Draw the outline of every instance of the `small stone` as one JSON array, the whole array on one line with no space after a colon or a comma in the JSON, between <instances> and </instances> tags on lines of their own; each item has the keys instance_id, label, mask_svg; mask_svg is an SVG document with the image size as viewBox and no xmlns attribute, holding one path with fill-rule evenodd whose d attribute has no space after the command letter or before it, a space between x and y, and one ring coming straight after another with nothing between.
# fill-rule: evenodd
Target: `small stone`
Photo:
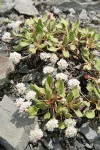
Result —
<instances>
[{"instance_id":1,"label":"small stone","mask_svg":"<svg viewBox=\"0 0 100 150\"><path fill-rule=\"evenodd\" d=\"M53 9L54 14L58 15L63 12L58 8L54 6Z\"/></svg>"},{"instance_id":2,"label":"small stone","mask_svg":"<svg viewBox=\"0 0 100 150\"><path fill-rule=\"evenodd\" d=\"M3 85L6 81L8 74L14 71L14 67L13 63L9 60L10 59L1 55L0 56L0 85Z\"/></svg>"},{"instance_id":3,"label":"small stone","mask_svg":"<svg viewBox=\"0 0 100 150\"><path fill-rule=\"evenodd\" d=\"M85 9L82 9L81 14L80 12L79 19L82 20L87 20L88 18L87 13Z\"/></svg>"},{"instance_id":4,"label":"small stone","mask_svg":"<svg viewBox=\"0 0 100 150\"><path fill-rule=\"evenodd\" d=\"M14 7L16 11L17 11L21 14L30 15L28 16L33 16L38 15L38 11L37 10L35 7L34 5L33 7L33 3L32 0L16 0L15 3L15 7Z\"/></svg>"},{"instance_id":5,"label":"small stone","mask_svg":"<svg viewBox=\"0 0 100 150\"><path fill-rule=\"evenodd\" d=\"M87 125L88 126L84 126L84 123L83 126L79 129L80 133L82 133L85 137L87 140L88 141L91 143L95 141L97 138L98 137L96 131L95 131Z\"/></svg>"},{"instance_id":6,"label":"small stone","mask_svg":"<svg viewBox=\"0 0 100 150\"><path fill-rule=\"evenodd\" d=\"M97 24L95 25L100 24L100 22L99 17L98 19L95 15L92 19L92 23Z\"/></svg>"}]
</instances>

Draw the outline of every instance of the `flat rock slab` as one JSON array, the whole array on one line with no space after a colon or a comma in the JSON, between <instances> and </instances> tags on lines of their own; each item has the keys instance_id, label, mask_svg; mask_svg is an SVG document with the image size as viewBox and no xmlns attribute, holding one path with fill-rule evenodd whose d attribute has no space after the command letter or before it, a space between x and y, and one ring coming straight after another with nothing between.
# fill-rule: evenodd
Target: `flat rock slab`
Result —
<instances>
[{"instance_id":1,"label":"flat rock slab","mask_svg":"<svg viewBox=\"0 0 100 150\"><path fill-rule=\"evenodd\" d=\"M18 115L18 111L15 105L14 104L14 103L10 98L5 95L3 98L3 99L0 103L0 144L6 148L4 149L11 150L24 150L27 145L28 145L29 139L29 135L28 135L31 129L33 129L35 125L36 122L37 124L37 120L36 118L34 119L29 119Z\"/></svg>"},{"instance_id":2,"label":"flat rock slab","mask_svg":"<svg viewBox=\"0 0 100 150\"><path fill-rule=\"evenodd\" d=\"M90 127L88 125L86 126L82 126L79 130L81 134L82 132L82 136L83 134L84 136L87 140L88 141L91 143L92 143L98 139L98 136L95 130L94 130Z\"/></svg>"},{"instance_id":3,"label":"flat rock slab","mask_svg":"<svg viewBox=\"0 0 100 150\"><path fill-rule=\"evenodd\" d=\"M35 9L35 5L34 7L33 4L32 0L15 0L15 7L14 7L16 11L17 11L21 14L30 15L28 16L33 16L38 15L38 12L36 8Z\"/></svg>"},{"instance_id":4,"label":"flat rock slab","mask_svg":"<svg viewBox=\"0 0 100 150\"><path fill-rule=\"evenodd\" d=\"M10 12L11 12L11 11L14 7L15 4L14 4L13 0L4 0L6 1L2 0L1 0L0 5L0 14L1 16L6 14Z\"/></svg>"},{"instance_id":5,"label":"flat rock slab","mask_svg":"<svg viewBox=\"0 0 100 150\"><path fill-rule=\"evenodd\" d=\"M14 67L13 63L9 60L10 59L1 55L0 56L0 85L3 85L5 82L9 73L12 73L10 72L14 71Z\"/></svg>"}]
</instances>

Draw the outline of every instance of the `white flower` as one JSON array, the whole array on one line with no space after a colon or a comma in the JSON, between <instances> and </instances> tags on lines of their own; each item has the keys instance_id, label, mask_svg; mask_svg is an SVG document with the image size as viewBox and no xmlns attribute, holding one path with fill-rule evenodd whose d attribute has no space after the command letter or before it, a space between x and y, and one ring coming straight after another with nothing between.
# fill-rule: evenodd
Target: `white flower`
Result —
<instances>
[{"instance_id":1,"label":"white flower","mask_svg":"<svg viewBox=\"0 0 100 150\"><path fill-rule=\"evenodd\" d=\"M100 53L96 50L93 51L93 55L94 55L98 56Z\"/></svg>"},{"instance_id":2,"label":"white flower","mask_svg":"<svg viewBox=\"0 0 100 150\"><path fill-rule=\"evenodd\" d=\"M66 103L66 99L64 98L63 97L60 101L62 102L62 104Z\"/></svg>"},{"instance_id":3,"label":"white flower","mask_svg":"<svg viewBox=\"0 0 100 150\"><path fill-rule=\"evenodd\" d=\"M20 112L22 113L27 111L28 107L31 107L29 106L33 103L30 101L25 101L27 102L22 102L19 108Z\"/></svg>"},{"instance_id":4,"label":"white flower","mask_svg":"<svg viewBox=\"0 0 100 150\"><path fill-rule=\"evenodd\" d=\"M36 94L37 93L31 90L26 94L26 98L25 96L26 100L30 101L28 100L35 99Z\"/></svg>"},{"instance_id":5,"label":"white flower","mask_svg":"<svg viewBox=\"0 0 100 150\"><path fill-rule=\"evenodd\" d=\"M49 73L50 74L54 72L55 70L55 68L51 66L45 66L43 70L44 75L45 74Z\"/></svg>"},{"instance_id":6,"label":"white flower","mask_svg":"<svg viewBox=\"0 0 100 150\"><path fill-rule=\"evenodd\" d=\"M97 83L100 84L100 79L99 80L98 78Z\"/></svg>"},{"instance_id":7,"label":"white flower","mask_svg":"<svg viewBox=\"0 0 100 150\"><path fill-rule=\"evenodd\" d=\"M67 68L68 64L66 60L64 59L59 59L61 60L57 62L58 66L59 69L62 70Z\"/></svg>"},{"instance_id":8,"label":"white flower","mask_svg":"<svg viewBox=\"0 0 100 150\"><path fill-rule=\"evenodd\" d=\"M46 61L47 61L47 58L48 60L51 56L51 53L50 53L42 52L44 53L40 53L40 59Z\"/></svg>"},{"instance_id":9,"label":"white flower","mask_svg":"<svg viewBox=\"0 0 100 150\"><path fill-rule=\"evenodd\" d=\"M43 137L43 131L41 129L37 128L35 128L35 129L30 131L30 136L29 136L31 141L33 141L35 143Z\"/></svg>"},{"instance_id":10,"label":"white flower","mask_svg":"<svg viewBox=\"0 0 100 150\"><path fill-rule=\"evenodd\" d=\"M53 13L49 12L48 15L51 20L55 20L55 16L54 18Z\"/></svg>"},{"instance_id":11,"label":"white flower","mask_svg":"<svg viewBox=\"0 0 100 150\"><path fill-rule=\"evenodd\" d=\"M18 107L20 107L25 100L26 99L20 98L18 99L16 99L15 105Z\"/></svg>"},{"instance_id":12,"label":"white flower","mask_svg":"<svg viewBox=\"0 0 100 150\"><path fill-rule=\"evenodd\" d=\"M65 137L70 138L71 137L75 137L77 134L77 129L73 126L68 127L65 131Z\"/></svg>"},{"instance_id":13,"label":"white flower","mask_svg":"<svg viewBox=\"0 0 100 150\"><path fill-rule=\"evenodd\" d=\"M48 32L48 31L47 27L44 27L43 30L44 32Z\"/></svg>"},{"instance_id":14,"label":"white flower","mask_svg":"<svg viewBox=\"0 0 100 150\"><path fill-rule=\"evenodd\" d=\"M68 80L68 76L66 74L62 73L58 73L57 75L56 73L56 79L59 80L59 79L62 80L67 81Z\"/></svg>"},{"instance_id":15,"label":"white flower","mask_svg":"<svg viewBox=\"0 0 100 150\"><path fill-rule=\"evenodd\" d=\"M70 119L66 119L64 122L67 127L74 126L76 125L76 121L74 119L68 118Z\"/></svg>"},{"instance_id":16,"label":"white flower","mask_svg":"<svg viewBox=\"0 0 100 150\"><path fill-rule=\"evenodd\" d=\"M46 124L47 125L45 125L47 130L50 131L54 131L55 128L58 128L58 120L54 118L50 119Z\"/></svg>"},{"instance_id":17,"label":"white flower","mask_svg":"<svg viewBox=\"0 0 100 150\"><path fill-rule=\"evenodd\" d=\"M100 135L100 125L98 128L98 132Z\"/></svg>"},{"instance_id":18,"label":"white flower","mask_svg":"<svg viewBox=\"0 0 100 150\"><path fill-rule=\"evenodd\" d=\"M4 35L2 37L2 41L6 42L10 42L12 38L11 39L11 34L8 32L4 33Z\"/></svg>"},{"instance_id":19,"label":"white flower","mask_svg":"<svg viewBox=\"0 0 100 150\"><path fill-rule=\"evenodd\" d=\"M52 64L55 64L57 62L58 58L56 54L51 54L50 60Z\"/></svg>"},{"instance_id":20,"label":"white flower","mask_svg":"<svg viewBox=\"0 0 100 150\"><path fill-rule=\"evenodd\" d=\"M18 19L18 21L10 23L9 25L8 23L8 27L13 28L13 30L19 30L19 27L22 23L22 21L19 21Z\"/></svg>"},{"instance_id":21,"label":"white flower","mask_svg":"<svg viewBox=\"0 0 100 150\"><path fill-rule=\"evenodd\" d=\"M23 83L18 83L16 86L17 89L20 94L21 94L25 93L26 89L25 84Z\"/></svg>"},{"instance_id":22,"label":"white flower","mask_svg":"<svg viewBox=\"0 0 100 150\"><path fill-rule=\"evenodd\" d=\"M21 58L21 54L17 53L18 52L12 52L14 53L10 53L9 59L15 64L18 64L20 62Z\"/></svg>"},{"instance_id":23,"label":"white flower","mask_svg":"<svg viewBox=\"0 0 100 150\"><path fill-rule=\"evenodd\" d=\"M68 82L69 89L70 87L71 89L75 87L76 85L80 90L80 85L79 87L80 83L77 79L70 79Z\"/></svg>"}]
</instances>

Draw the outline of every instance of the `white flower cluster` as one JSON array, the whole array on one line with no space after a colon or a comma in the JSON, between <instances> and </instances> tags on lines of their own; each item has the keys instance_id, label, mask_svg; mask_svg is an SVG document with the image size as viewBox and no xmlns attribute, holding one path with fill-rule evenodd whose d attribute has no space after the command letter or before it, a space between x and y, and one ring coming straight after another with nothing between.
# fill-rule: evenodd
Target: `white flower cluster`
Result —
<instances>
[{"instance_id":1,"label":"white flower cluster","mask_svg":"<svg viewBox=\"0 0 100 150\"><path fill-rule=\"evenodd\" d=\"M20 26L22 23L22 21L19 21L18 19L18 21L10 23L9 25L8 23L8 27L13 29L14 30L18 31Z\"/></svg>"},{"instance_id":2,"label":"white flower cluster","mask_svg":"<svg viewBox=\"0 0 100 150\"><path fill-rule=\"evenodd\" d=\"M43 73L46 74L50 74L54 72L55 70L55 68L51 66L45 66L43 69Z\"/></svg>"},{"instance_id":3,"label":"white flower cluster","mask_svg":"<svg viewBox=\"0 0 100 150\"><path fill-rule=\"evenodd\" d=\"M59 79L62 80L67 81L68 79L68 75L67 75L63 73L59 73L57 74L56 75L56 79L59 80Z\"/></svg>"},{"instance_id":4,"label":"white flower cluster","mask_svg":"<svg viewBox=\"0 0 100 150\"><path fill-rule=\"evenodd\" d=\"M49 53L44 52L40 53L40 59L46 61L49 59L52 64L55 64L57 62L58 58L56 54L52 53Z\"/></svg>"},{"instance_id":5,"label":"white flower cluster","mask_svg":"<svg viewBox=\"0 0 100 150\"><path fill-rule=\"evenodd\" d=\"M14 53L10 53L9 59L15 64L18 64L20 62L21 58L21 54L17 53L18 52L12 52Z\"/></svg>"},{"instance_id":6,"label":"white flower cluster","mask_svg":"<svg viewBox=\"0 0 100 150\"><path fill-rule=\"evenodd\" d=\"M25 99L21 98L17 99L16 100L15 105L18 107L20 112L22 113L27 111L28 107L31 107L29 106L33 103L30 101L25 101Z\"/></svg>"},{"instance_id":7,"label":"white flower cluster","mask_svg":"<svg viewBox=\"0 0 100 150\"><path fill-rule=\"evenodd\" d=\"M58 120L54 118L50 119L46 124L46 129L49 131L54 131L55 128L58 128Z\"/></svg>"},{"instance_id":8,"label":"white flower cluster","mask_svg":"<svg viewBox=\"0 0 100 150\"><path fill-rule=\"evenodd\" d=\"M77 128L75 128L76 122L74 119L68 118L70 119L67 119L64 121L66 126L67 126L67 129L65 131L65 137L70 138L71 137L75 137L77 133Z\"/></svg>"},{"instance_id":9,"label":"white flower cluster","mask_svg":"<svg viewBox=\"0 0 100 150\"><path fill-rule=\"evenodd\" d=\"M98 128L98 132L100 135L100 125Z\"/></svg>"},{"instance_id":10,"label":"white flower cluster","mask_svg":"<svg viewBox=\"0 0 100 150\"><path fill-rule=\"evenodd\" d=\"M65 131L65 137L69 138L74 137L77 135L77 129L75 127L72 126L68 127Z\"/></svg>"},{"instance_id":11,"label":"white flower cluster","mask_svg":"<svg viewBox=\"0 0 100 150\"><path fill-rule=\"evenodd\" d=\"M18 83L16 86L17 90L19 93L20 94L24 94L26 90L25 84L23 83Z\"/></svg>"},{"instance_id":12,"label":"white flower cluster","mask_svg":"<svg viewBox=\"0 0 100 150\"><path fill-rule=\"evenodd\" d=\"M68 82L69 89L70 87L71 89L75 87L76 85L80 90L80 82L76 79L70 79Z\"/></svg>"},{"instance_id":13,"label":"white flower cluster","mask_svg":"<svg viewBox=\"0 0 100 150\"><path fill-rule=\"evenodd\" d=\"M46 61L51 57L51 53L42 52L44 53L40 53L40 59Z\"/></svg>"},{"instance_id":14,"label":"white flower cluster","mask_svg":"<svg viewBox=\"0 0 100 150\"><path fill-rule=\"evenodd\" d=\"M57 62L58 66L59 69L62 70L66 69L68 65L67 61L64 59L59 59L61 60Z\"/></svg>"},{"instance_id":15,"label":"white flower cluster","mask_svg":"<svg viewBox=\"0 0 100 150\"><path fill-rule=\"evenodd\" d=\"M35 129L30 131L30 136L29 136L31 141L33 141L35 143L43 137L43 131L41 129L37 128L35 128Z\"/></svg>"},{"instance_id":16,"label":"white flower cluster","mask_svg":"<svg viewBox=\"0 0 100 150\"><path fill-rule=\"evenodd\" d=\"M57 62L58 58L56 54L51 54L50 61L53 65L54 64Z\"/></svg>"},{"instance_id":17,"label":"white flower cluster","mask_svg":"<svg viewBox=\"0 0 100 150\"><path fill-rule=\"evenodd\" d=\"M74 119L68 118L70 119L66 119L64 122L67 127L74 126L76 125L76 121Z\"/></svg>"},{"instance_id":18,"label":"white flower cluster","mask_svg":"<svg viewBox=\"0 0 100 150\"><path fill-rule=\"evenodd\" d=\"M8 32L4 33L4 35L2 37L2 41L6 42L10 42L12 38L11 39L11 34Z\"/></svg>"},{"instance_id":19,"label":"white flower cluster","mask_svg":"<svg viewBox=\"0 0 100 150\"><path fill-rule=\"evenodd\" d=\"M26 95L25 99L29 101L33 99L35 99L36 93L37 92L35 92L31 90L29 91L28 92Z\"/></svg>"}]
</instances>

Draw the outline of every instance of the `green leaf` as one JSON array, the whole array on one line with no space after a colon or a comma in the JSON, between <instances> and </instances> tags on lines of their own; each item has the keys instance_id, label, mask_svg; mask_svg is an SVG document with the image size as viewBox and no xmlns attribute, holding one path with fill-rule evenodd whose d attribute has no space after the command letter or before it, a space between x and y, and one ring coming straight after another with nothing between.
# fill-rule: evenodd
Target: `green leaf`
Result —
<instances>
[{"instance_id":1,"label":"green leaf","mask_svg":"<svg viewBox=\"0 0 100 150\"><path fill-rule=\"evenodd\" d=\"M30 117L35 116L37 115L38 109L38 108L34 106L30 106L27 111Z\"/></svg>"},{"instance_id":2,"label":"green leaf","mask_svg":"<svg viewBox=\"0 0 100 150\"><path fill-rule=\"evenodd\" d=\"M73 99L73 93L71 92L70 91L66 98L67 102L70 103Z\"/></svg>"},{"instance_id":3,"label":"green leaf","mask_svg":"<svg viewBox=\"0 0 100 150\"><path fill-rule=\"evenodd\" d=\"M71 118L73 116L69 113L68 113L64 116L67 118Z\"/></svg>"},{"instance_id":4,"label":"green leaf","mask_svg":"<svg viewBox=\"0 0 100 150\"><path fill-rule=\"evenodd\" d=\"M44 119L50 119L50 113L48 112L44 115Z\"/></svg>"},{"instance_id":5,"label":"green leaf","mask_svg":"<svg viewBox=\"0 0 100 150\"><path fill-rule=\"evenodd\" d=\"M62 44L65 48L68 43L68 41L67 36L64 35Z\"/></svg>"},{"instance_id":6,"label":"green leaf","mask_svg":"<svg viewBox=\"0 0 100 150\"><path fill-rule=\"evenodd\" d=\"M56 52L57 50L58 49L52 46L50 47L47 48L47 49L52 52Z\"/></svg>"},{"instance_id":7,"label":"green leaf","mask_svg":"<svg viewBox=\"0 0 100 150\"><path fill-rule=\"evenodd\" d=\"M86 87L89 92L93 91L93 86L91 82L88 82L87 87Z\"/></svg>"},{"instance_id":8,"label":"green leaf","mask_svg":"<svg viewBox=\"0 0 100 150\"><path fill-rule=\"evenodd\" d=\"M94 67L100 72L100 58L95 57L97 58L94 59L95 61Z\"/></svg>"},{"instance_id":9,"label":"green leaf","mask_svg":"<svg viewBox=\"0 0 100 150\"><path fill-rule=\"evenodd\" d=\"M76 46L74 45L70 45L70 49L73 50L77 49L76 48Z\"/></svg>"},{"instance_id":10,"label":"green leaf","mask_svg":"<svg viewBox=\"0 0 100 150\"><path fill-rule=\"evenodd\" d=\"M95 111L93 110L88 110L85 114L87 118L92 119L95 117Z\"/></svg>"},{"instance_id":11,"label":"green leaf","mask_svg":"<svg viewBox=\"0 0 100 150\"><path fill-rule=\"evenodd\" d=\"M90 64L86 64L88 65L84 65L83 68L85 70L91 70L92 68Z\"/></svg>"},{"instance_id":12,"label":"green leaf","mask_svg":"<svg viewBox=\"0 0 100 150\"><path fill-rule=\"evenodd\" d=\"M72 93L74 97L74 99L78 98L80 95L79 90L76 86L72 91Z\"/></svg>"},{"instance_id":13,"label":"green leaf","mask_svg":"<svg viewBox=\"0 0 100 150\"><path fill-rule=\"evenodd\" d=\"M43 110L47 109L47 107L45 103L38 100L36 104L37 107Z\"/></svg>"},{"instance_id":14,"label":"green leaf","mask_svg":"<svg viewBox=\"0 0 100 150\"><path fill-rule=\"evenodd\" d=\"M59 106L57 106L56 109L56 113L60 114L61 113L67 114L68 112L68 111L67 107Z\"/></svg>"},{"instance_id":15,"label":"green leaf","mask_svg":"<svg viewBox=\"0 0 100 150\"><path fill-rule=\"evenodd\" d=\"M51 36L49 37L52 42L57 43L58 41L58 39L53 37L54 36Z\"/></svg>"},{"instance_id":16,"label":"green leaf","mask_svg":"<svg viewBox=\"0 0 100 150\"><path fill-rule=\"evenodd\" d=\"M45 89L46 97L47 99L51 99L52 93L52 91L47 80L45 82Z\"/></svg>"},{"instance_id":17,"label":"green leaf","mask_svg":"<svg viewBox=\"0 0 100 150\"><path fill-rule=\"evenodd\" d=\"M69 58L69 52L66 50L61 51L63 52L63 56L66 58Z\"/></svg>"},{"instance_id":18,"label":"green leaf","mask_svg":"<svg viewBox=\"0 0 100 150\"><path fill-rule=\"evenodd\" d=\"M38 87L36 84L30 84L30 89L34 91L39 95L45 95L45 89L43 88Z\"/></svg>"},{"instance_id":19,"label":"green leaf","mask_svg":"<svg viewBox=\"0 0 100 150\"><path fill-rule=\"evenodd\" d=\"M36 49L34 47L30 47L29 50L32 54L36 54Z\"/></svg>"},{"instance_id":20,"label":"green leaf","mask_svg":"<svg viewBox=\"0 0 100 150\"><path fill-rule=\"evenodd\" d=\"M73 22L72 29L75 33L76 28L77 29L78 29L80 24L78 20L74 23Z\"/></svg>"},{"instance_id":21,"label":"green leaf","mask_svg":"<svg viewBox=\"0 0 100 150\"><path fill-rule=\"evenodd\" d=\"M68 27L68 21L67 21L63 19L61 19L61 23L66 27Z\"/></svg>"},{"instance_id":22,"label":"green leaf","mask_svg":"<svg viewBox=\"0 0 100 150\"><path fill-rule=\"evenodd\" d=\"M83 100L83 104L87 106L88 107L90 107L90 102L84 101Z\"/></svg>"},{"instance_id":23,"label":"green leaf","mask_svg":"<svg viewBox=\"0 0 100 150\"><path fill-rule=\"evenodd\" d=\"M100 104L96 104L96 109L100 111Z\"/></svg>"},{"instance_id":24,"label":"green leaf","mask_svg":"<svg viewBox=\"0 0 100 150\"><path fill-rule=\"evenodd\" d=\"M80 110L79 109L75 111L74 111L77 116L79 117L83 117L84 116Z\"/></svg>"},{"instance_id":25,"label":"green leaf","mask_svg":"<svg viewBox=\"0 0 100 150\"><path fill-rule=\"evenodd\" d=\"M55 85L56 89L57 89L58 93L61 97L65 97L64 82L62 80L58 80Z\"/></svg>"},{"instance_id":26,"label":"green leaf","mask_svg":"<svg viewBox=\"0 0 100 150\"><path fill-rule=\"evenodd\" d=\"M62 130L66 128L64 127L66 127L64 122L60 122L59 125L59 129L63 129Z\"/></svg>"},{"instance_id":27,"label":"green leaf","mask_svg":"<svg viewBox=\"0 0 100 150\"><path fill-rule=\"evenodd\" d=\"M72 42L74 39L74 32L70 31L68 37L68 42Z\"/></svg>"},{"instance_id":28,"label":"green leaf","mask_svg":"<svg viewBox=\"0 0 100 150\"><path fill-rule=\"evenodd\" d=\"M47 80L47 81L50 87L52 84L54 79L53 78L51 75L49 75L46 80Z\"/></svg>"},{"instance_id":29,"label":"green leaf","mask_svg":"<svg viewBox=\"0 0 100 150\"><path fill-rule=\"evenodd\" d=\"M88 48L84 47L83 47L81 51L81 53L83 57L83 59L85 59L89 60L89 56L90 54Z\"/></svg>"},{"instance_id":30,"label":"green leaf","mask_svg":"<svg viewBox=\"0 0 100 150\"><path fill-rule=\"evenodd\" d=\"M21 47L25 47L30 45L30 43L28 42L20 42L19 44Z\"/></svg>"},{"instance_id":31,"label":"green leaf","mask_svg":"<svg viewBox=\"0 0 100 150\"><path fill-rule=\"evenodd\" d=\"M46 22L47 18L48 20L48 15L49 14L45 13L42 18L42 21L45 22Z\"/></svg>"}]
</instances>

